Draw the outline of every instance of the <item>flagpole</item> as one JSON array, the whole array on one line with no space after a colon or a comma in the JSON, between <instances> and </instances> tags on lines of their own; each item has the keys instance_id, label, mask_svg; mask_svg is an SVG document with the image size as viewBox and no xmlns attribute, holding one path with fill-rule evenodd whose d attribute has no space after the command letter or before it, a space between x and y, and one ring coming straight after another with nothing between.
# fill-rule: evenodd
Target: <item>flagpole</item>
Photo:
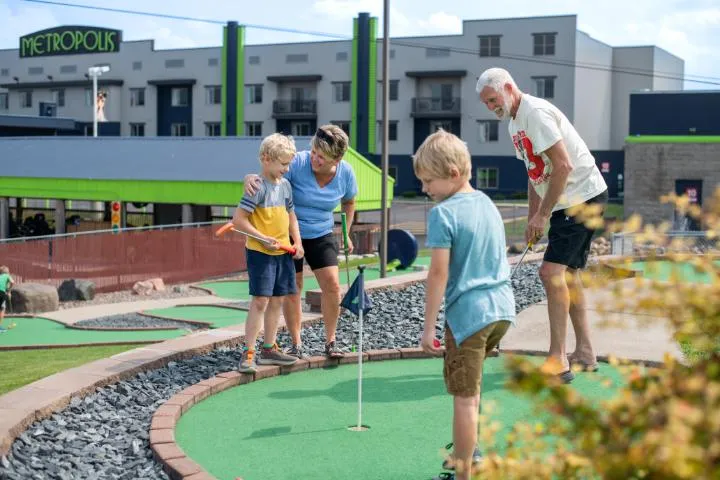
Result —
<instances>
[{"instance_id":1,"label":"flagpole","mask_svg":"<svg viewBox=\"0 0 720 480\"><path fill-rule=\"evenodd\" d=\"M358 367L358 422L357 429L361 432L363 428L362 423L362 370L363 348L363 329L364 301L362 300L364 292L361 292L358 317L359 321L359 344ZM359 276L364 279L364 266L358 266Z\"/></svg>"}]
</instances>

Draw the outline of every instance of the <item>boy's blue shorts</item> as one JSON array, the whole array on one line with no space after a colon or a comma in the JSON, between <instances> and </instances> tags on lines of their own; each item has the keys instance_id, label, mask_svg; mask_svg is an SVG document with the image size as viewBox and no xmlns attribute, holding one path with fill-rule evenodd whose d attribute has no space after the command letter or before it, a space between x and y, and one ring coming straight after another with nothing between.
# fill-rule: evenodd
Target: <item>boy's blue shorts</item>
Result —
<instances>
[{"instance_id":1,"label":"boy's blue shorts","mask_svg":"<svg viewBox=\"0 0 720 480\"><path fill-rule=\"evenodd\" d=\"M247 266L249 278L249 294L252 296L261 296L265 297L278 296L283 296L296 293L297 289L295 275L295 266L291 255L287 254L279 255L270 255L253 250L246 249Z\"/></svg>"}]
</instances>

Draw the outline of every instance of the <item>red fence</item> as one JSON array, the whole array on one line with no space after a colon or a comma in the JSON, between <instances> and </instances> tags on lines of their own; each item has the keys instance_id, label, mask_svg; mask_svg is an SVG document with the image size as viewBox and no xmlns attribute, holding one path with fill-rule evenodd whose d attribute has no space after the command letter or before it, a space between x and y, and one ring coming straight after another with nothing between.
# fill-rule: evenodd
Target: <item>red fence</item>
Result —
<instances>
[{"instance_id":1,"label":"red fence","mask_svg":"<svg viewBox=\"0 0 720 480\"><path fill-rule=\"evenodd\" d=\"M159 276L167 283L189 282L246 270L244 237L240 235L227 235L219 239L212 234L218 225L204 225L190 228L143 231L125 231L119 234L103 233L4 243L0 243L0 264L7 265L17 281L47 283L58 285L65 279L73 278L93 280L99 293L130 288L135 282Z\"/></svg>"}]
</instances>

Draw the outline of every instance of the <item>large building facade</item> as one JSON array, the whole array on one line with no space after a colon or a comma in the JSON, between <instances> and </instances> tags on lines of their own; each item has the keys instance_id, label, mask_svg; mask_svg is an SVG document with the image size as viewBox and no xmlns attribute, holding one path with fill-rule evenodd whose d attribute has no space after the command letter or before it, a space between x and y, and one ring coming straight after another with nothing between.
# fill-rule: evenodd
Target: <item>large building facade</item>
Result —
<instances>
[{"instance_id":1,"label":"large building facade","mask_svg":"<svg viewBox=\"0 0 720 480\"><path fill-rule=\"evenodd\" d=\"M362 12L352 23L352 40L264 45L245 45L244 28L231 21L225 28L222 47L156 51L153 40L120 42L113 52L29 56L20 49L0 50L0 115L54 115L75 120L77 127L71 134L92 135L93 97L88 67L108 64L111 70L99 77L99 88L108 93L99 135L144 136L263 136L278 130L298 136L311 135L319 124L336 123L349 132L354 148L377 163L381 154L382 39L378 37L378 20ZM522 163L516 160L505 122L499 122L479 100L475 91L476 79L484 69L498 65L511 71L521 90L550 100L568 116L595 155L610 187L611 196L619 195L617 175L622 173L623 149L628 132L630 92L683 89L684 61L657 47L611 47L578 30L576 15L464 21L462 35L391 38L389 75L390 173L396 178L395 194L420 190L412 172L410 156L429 133L440 127L456 133L467 143L473 156L473 184L495 196L525 191L526 177Z\"/></svg>"}]
</instances>

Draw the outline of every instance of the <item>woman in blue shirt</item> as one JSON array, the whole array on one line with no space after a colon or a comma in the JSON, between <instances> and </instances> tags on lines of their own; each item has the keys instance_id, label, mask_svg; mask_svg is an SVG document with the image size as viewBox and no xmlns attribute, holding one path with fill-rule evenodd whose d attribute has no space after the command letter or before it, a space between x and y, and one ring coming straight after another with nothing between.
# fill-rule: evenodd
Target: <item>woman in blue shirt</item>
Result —
<instances>
[{"instance_id":1,"label":"woman in blue shirt","mask_svg":"<svg viewBox=\"0 0 720 480\"><path fill-rule=\"evenodd\" d=\"M333 212L339 204L347 216L349 232L355 210L355 198L358 189L355 174L349 163L343 160L349 143L346 133L336 125L322 125L316 132L311 141L311 150L298 152L291 163L290 170L285 176L292 186L293 199L306 260L312 270L322 291L321 306L326 336L325 352L328 357L335 358L343 357L343 353L336 344L336 333L341 301L338 263L339 247L333 234L334 221ZM303 359L300 325L302 311L303 271L304 263L302 259L295 261L297 293L286 297L283 307L284 316L293 344L287 353ZM245 186L248 193L253 194L261 179L256 175L246 175ZM351 253L353 249L352 240L348 239L348 248Z\"/></svg>"}]
</instances>

